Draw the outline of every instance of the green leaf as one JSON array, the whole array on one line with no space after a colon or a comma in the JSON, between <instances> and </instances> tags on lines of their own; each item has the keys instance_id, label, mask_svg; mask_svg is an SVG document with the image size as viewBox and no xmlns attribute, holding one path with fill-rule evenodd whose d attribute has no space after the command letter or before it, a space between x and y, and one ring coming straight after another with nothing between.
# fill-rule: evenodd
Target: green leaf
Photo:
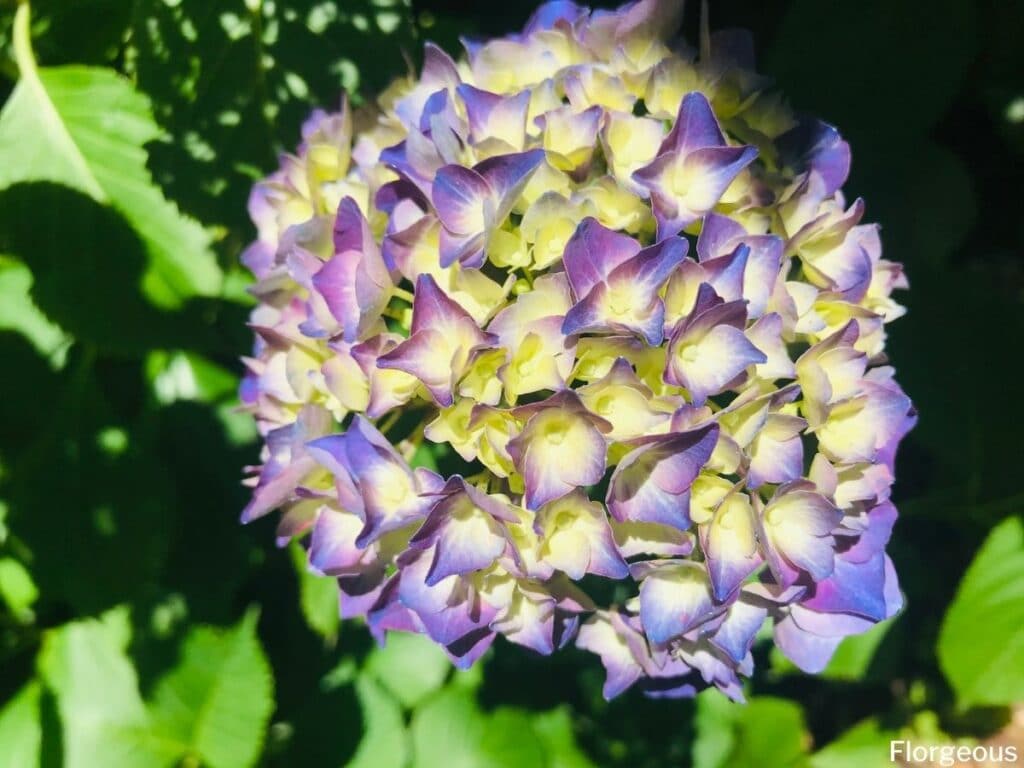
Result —
<instances>
[{"instance_id":1,"label":"green leaf","mask_svg":"<svg viewBox=\"0 0 1024 768\"><path fill-rule=\"evenodd\" d=\"M101 620L89 619L70 623L46 635L37 662L39 673L54 696L62 728L63 768L157 768L174 764L174 747L152 737L147 714L140 695L135 671L125 652L131 633L127 608L117 608L105 614Z\"/></svg>"},{"instance_id":2,"label":"green leaf","mask_svg":"<svg viewBox=\"0 0 1024 768\"><path fill-rule=\"evenodd\" d=\"M547 758L546 762L547 768L595 768L594 764L581 749L577 746L569 707L563 706L534 716L532 720L533 731L541 741Z\"/></svg>"},{"instance_id":3,"label":"green leaf","mask_svg":"<svg viewBox=\"0 0 1024 768\"><path fill-rule=\"evenodd\" d=\"M146 247L150 263L142 279L143 290L153 303L166 307L178 306L182 299L195 295L216 296L223 276L209 248L209 238L198 224L184 217L154 183L147 168L145 144L161 136L147 99L132 88L130 82L109 69L75 66L38 68L31 50L28 4L21 4L15 17L14 48L21 76L0 117L0 189L22 182L52 182L76 189L100 203L112 206L130 223ZM73 257L73 246L69 243L69 257Z\"/></svg>"},{"instance_id":4,"label":"green leaf","mask_svg":"<svg viewBox=\"0 0 1024 768\"><path fill-rule=\"evenodd\" d=\"M894 620L887 620L877 624L863 634L847 637L840 644L828 665L821 673L822 677L839 680L860 680L866 675L877 650L891 627Z\"/></svg>"},{"instance_id":5,"label":"green leaf","mask_svg":"<svg viewBox=\"0 0 1024 768\"><path fill-rule=\"evenodd\" d=\"M532 720L526 711L505 707L495 710L487 719L485 735L480 748L482 759L477 764L505 768L520 768L524 766L548 767L543 745L533 729Z\"/></svg>"},{"instance_id":6,"label":"green leaf","mask_svg":"<svg viewBox=\"0 0 1024 768\"><path fill-rule=\"evenodd\" d=\"M692 750L694 768L758 768L769 765L775 768L805 765L807 748L809 740L800 706L792 701L767 696L751 698L746 705L739 705L729 701L717 691L708 691L698 696L696 722L697 735Z\"/></svg>"},{"instance_id":7,"label":"green leaf","mask_svg":"<svg viewBox=\"0 0 1024 768\"><path fill-rule=\"evenodd\" d=\"M251 609L237 626L227 631L204 627L192 629L183 644L180 663L158 682L150 706L156 732L179 745L179 757L188 756L211 768L239 768L253 765L259 757L269 719L274 707L272 674L256 634L257 612Z\"/></svg>"},{"instance_id":8,"label":"green leaf","mask_svg":"<svg viewBox=\"0 0 1024 768\"><path fill-rule=\"evenodd\" d=\"M486 736L486 719L478 709L471 693L460 689L448 688L427 701L414 713L411 725L414 759L413 768L478 768L482 763L481 757L483 741Z\"/></svg>"},{"instance_id":9,"label":"green leaf","mask_svg":"<svg viewBox=\"0 0 1024 768\"><path fill-rule=\"evenodd\" d=\"M27 266L12 258L0 254L0 329L11 329L21 334L31 342L34 347L54 365L59 367L69 339L61 329L47 318L32 300L29 293L34 280Z\"/></svg>"},{"instance_id":10,"label":"green leaf","mask_svg":"<svg viewBox=\"0 0 1024 768\"><path fill-rule=\"evenodd\" d=\"M946 614L938 641L938 656L942 669L955 691L961 708L977 705L1002 705L1024 700L1024 549L1024 522L1017 516L1004 521L991 532L964 576L954 600Z\"/></svg>"},{"instance_id":11,"label":"green leaf","mask_svg":"<svg viewBox=\"0 0 1024 768\"><path fill-rule=\"evenodd\" d=\"M502 708L489 715L481 712L471 691L459 686L449 686L424 702L414 713L411 726L413 744L414 768L520 768L524 766L547 766L543 744L534 731L529 716L520 710Z\"/></svg>"},{"instance_id":12,"label":"green leaf","mask_svg":"<svg viewBox=\"0 0 1024 768\"><path fill-rule=\"evenodd\" d=\"M768 697L752 698L745 708L739 721L737 744L728 764L735 767L772 765L781 767L802 764L804 755L809 742L809 736L805 728L802 709L799 704L783 699Z\"/></svg>"},{"instance_id":13,"label":"green leaf","mask_svg":"<svg viewBox=\"0 0 1024 768\"><path fill-rule=\"evenodd\" d=\"M709 689L697 696L694 724L696 733L691 752L694 768L718 768L724 765L735 744L735 724L740 714L736 705L718 691Z\"/></svg>"},{"instance_id":14,"label":"green leaf","mask_svg":"<svg viewBox=\"0 0 1024 768\"><path fill-rule=\"evenodd\" d=\"M40 720L40 700L42 689L38 681L33 680L24 686L0 711L0 768L33 768L39 764L42 741L42 728Z\"/></svg>"},{"instance_id":15,"label":"green leaf","mask_svg":"<svg viewBox=\"0 0 1024 768\"><path fill-rule=\"evenodd\" d=\"M339 600L339 590L335 579L316 574L309 570L306 552L300 544L294 541L290 547L292 558L299 580L300 604L302 612L308 626L315 632L325 638L332 646L336 640L340 623Z\"/></svg>"},{"instance_id":16,"label":"green leaf","mask_svg":"<svg viewBox=\"0 0 1024 768\"><path fill-rule=\"evenodd\" d=\"M410 748L408 735L406 731L401 706L380 685L367 675L361 675L356 682L356 690L363 719L362 738L352 759L346 764L346 768L401 768L408 764Z\"/></svg>"},{"instance_id":17,"label":"green leaf","mask_svg":"<svg viewBox=\"0 0 1024 768\"><path fill-rule=\"evenodd\" d=\"M814 754L809 760L811 768L887 768L893 764L890 760L890 741L898 737L897 732L882 729L877 720L870 718L859 723Z\"/></svg>"},{"instance_id":18,"label":"green leaf","mask_svg":"<svg viewBox=\"0 0 1024 768\"><path fill-rule=\"evenodd\" d=\"M27 623L33 621L33 614L32 607L39 596L38 590L30 574L23 564L12 558L0 558L0 596L17 619Z\"/></svg>"},{"instance_id":19,"label":"green leaf","mask_svg":"<svg viewBox=\"0 0 1024 768\"><path fill-rule=\"evenodd\" d=\"M438 646L425 637L417 634L392 632L388 634L387 643L383 648L374 648L365 664L367 672L377 678L394 697L406 707L412 708L428 695L442 686L451 669L451 662Z\"/></svg>"},{"instance_id":20,"label":"green leaf","mask_svg":"<svg viewBox=\"0 0 1024 768\"><path fill-rule=\"evenodd\" d=\"M177 401L217 402L227 397L234 398L238 380L234 374L199 354L189 351L178 351L152 350L146 358L145 369L156 399L161 405L168 405Z\"/></svg>"}]
</instances>

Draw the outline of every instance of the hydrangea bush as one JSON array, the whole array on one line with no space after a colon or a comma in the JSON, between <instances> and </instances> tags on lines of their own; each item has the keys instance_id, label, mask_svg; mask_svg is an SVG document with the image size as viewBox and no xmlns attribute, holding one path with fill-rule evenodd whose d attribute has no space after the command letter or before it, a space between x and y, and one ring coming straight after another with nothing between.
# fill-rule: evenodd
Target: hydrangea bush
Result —
<instances>
[{"instance_id":1,"label":"hydrangea bush","mask_svg":"<svg viewBox=\"0 0 1024 768\"><path fill-rule=\"evenodd\" d=\"M363 617L380 642L392 631L424 633L461 666L473 664L498 636L547 655L571 642L601 658L609 699L635 684L650 696L683 696L712 685L742 700L741 676L752 673L751 645L763 630L800 669L820 672L841 640L897 613L902 602L894 569L884 550L897 514L889 499L896 446L914 423L914 409L885 364L885 325L903 312L889 294L907 285L899 265L882 258L877 225L862 223L864 203L843 198L851 151L833 126L795 114L753 69L749 40L739 32L703 33L698 51L667 36L679 27L679 3L642 0L616 11L593 11L561 0L540 7L519 35L466 43L464 60L427 43L422 74L395 82L358 132L350 106L309 116L298 150L253 189L249 208L259 236L242 257L257 279L251 325L257 337L241 393L265 441L245 522L280 508L279 538L304 537L312 570L338 581L342 617Z\"/></svg>"}]
</instances>

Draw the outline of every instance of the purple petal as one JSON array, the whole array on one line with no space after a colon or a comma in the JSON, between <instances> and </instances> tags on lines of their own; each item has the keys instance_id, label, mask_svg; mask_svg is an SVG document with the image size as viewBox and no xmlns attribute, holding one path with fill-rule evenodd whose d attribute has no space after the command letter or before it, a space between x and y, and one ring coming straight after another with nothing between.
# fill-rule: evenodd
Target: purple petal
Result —
<instances>
[{"instance_id":1,"label":"purple petal","mask_svg":"<svg viewBox=\"0 0 1024 768\"><path fill-rule=\"evenodd\" d=\"M767 362L767 356L750 342L742 330L729 325L717 325L702 335L684 332L681 324L671 338L668 349L668 361L665 375L666 381L686 388L692 394L692 402L698 405L703 404L707 397L725 391L750 365Z\"/></svg>"},{"instance_id":2,"label":"purple petal","mask_svg":"<svg viewBox=\"0 0 1024 768\"><path fill-rule=\"evenodd\" d=\"M750 503L741 492L727 497L719 506L713 518L708 524L701 526L701 540L715 599L722 602L739 587L744 580L760 566L763 560L757 546L754 517Z\"/></svg>"},{"instance_id":3,"label":"purple petal","mask_svg":"<svg viewBox=\"0 0 1024 768\"><path fill-rule=\"evenodd\" d=\"M710 618L716 612L707 575L702 566L691 562L677 562L653 568L643 580L640 589L640 616L646 634L653 643L665 643L691 630Z\"/></svg>"},{"instance_id":4,"label":"purple petal","mask_svg":"<svg viewBox=\"0 0 1024 768\"><path fill-rule=\"evenodd\" d=\"M799 668L807 673L814 674L821 672L828 664L842 640L842 637L824 637L807 631L801 628L789 614L775 623L773 631L774 642L783 654Z\"/></svg>"},{"instance_id":5,"label":"purple petal","mask_svg":"<svg viewBox=\"0 0 1024 768\"><path fill-rule=\"evenodd\" d=\"M356 539L363 526L363 521L350 512L341 512L325 507L320 512L315 523L310 541L309 560L311 566L322 573L329 575L338 575L358 569L367 551L355 545Z\"/></svg>"},{"instance_id":6,"label":"purple petal","mask_svg":"<svg viewBox=\"0 0 1024 768\"><path fill-rule=\"evenodd\" d=\"M754 638L767 617L767 608L746 602L741 599L731 605L724 621L709 639L712 644L723 651L738 665L750 651Z\"/></svg>"},{"instance_id":7,"label":"purple petal","mask_svg":"<svg viewBox=\"0 0 1024 768\"><path fill-rule=\"evenodd\" d=\"M639 244L629 236L618 233L603 226L596 219L588 217L582 221L566 245L563 257L564 267L575 297L580 299L588 295L595 285L604 281L614 269L636 255L640 250Z\"/></svg>"},{"instance_id":8,"label":"purple petal","mask_svg":"<svg viewBox=\"0 0 1024 768\"><path fill-rule=\"evenodd\" d=\"M644 675L642 661L648 654L646 644L641 633L624 621L616 614L600 612L580 627L577 643L578 647L596 654L600 657L607 674L602 693L605 699L611 700L626 690Z\"/></svg>"},{"instance_id":9,"label":"purple petal","mask_svg":"<svg viewBox=\"0 0 1024 768\"><path fill-rule=\"evenodd\" d=\"M832 613L850 613L878 621L884 620L888 616L885 594L886 570L885 555L880 552L864 562L852 562L839 555L835 560L835 566L830 576L816 584L813 594L801 602L804 606L813 610Z\"/></svg>"},{"instance_id":10,"label":"purple petal","mask_svg":"<svg viewBox=\"0 0 1024 768\"><path fill-rule=\"evenodd\" d=\"M743 226L727 216L710 212L703 220L701 229L696 246L696 251L701 263L726 255L735 249L735 245L739 243L748 234Z\"/></svg>"},{"instance_id":11,"label":"purple petal","mask_svg":"<svg viewBox=\"0 0 1024 768\"><path fill-rule=\"evenodd\" d=\"M705 95L697 90L689 93L683 98L673 127L660 148L659 153L673 151L686 155L700 148L724 146L726 142L713 110Z\"/></svg>"},{"instance_id":12,"label":"purple petal","mask_svg":"<svg viewBox=\"0 0 1024 768\"><path fill-rule=\"evenodd\" d=\"M474 234L483 231L485 226L485 201L490 199L491 189L483 176L475 170L452 164L444 166L437 171L432 187L431 198L439 219L447 230L456 234Z\"/></svg>"},{"instance_id":13,"label":"purple petal","mask_svg":"<svg viewBox=\"0 0 1024 768\"><path fill-rule=\"evenodd\" d=\"M539 30L547 30L565 24L572 25L585 18L589 13L589 9L566 0L552 0L539 6L530 17L525 26L523 32L524 36L528 36Z\"/></svg>"},{"instance_id":14,"label":"purple petal","mask_svg":"<svg viewBox=\"0 0 1024 768\"><path fill-rule=\"evenodd\" d=\"M506 218L534 172L544 160L545 156L544 150L535 149L520 153L491 157L478 164L475 169L486 181L495 198L495 220L498 224Z\"/></svg>"},{"instance_id":15,"label":"purple petal","mask_svg":"<svg viewBox=\"0 0 1024 768\"><path fill-rule=\"evenodd\" d=\"M665 524L684 531L691 525L689 514L689 489L700 470L707 462L717 443L719 430L717 424L710 424L700 429L650 438L621 460L612 475L606 501L609 511L616 520Z\"/></svg>"},{"instance_id":16,"label":"purple petal","mask_svg":"<svg viewBox=\"0 0 1024 768\"><path fill-rule=\"evenodd\" d=\"M527 114L530 100L530 92L526 90L510 96L501 95L482 90L468 84L458 86L457 92L465 105L472 138L478 142L490 137L504 138L508 143L514 146L521 145L526 129Z\"/></svg>"},{"instance_id":17,"label":"purple petal","mask_svg":"<svg viewBox=\"0 0 1024 768\"><path fill-rule=\"evenodd\" d=\"M777 580L784 586L791 584L795 577L787 563L810 574L816 582L831 575L834 565L834 541L831 534L841 520L841 514L829 501L819 494L808 490L787 491L783 489L767 505L762 516L763 533L762 537L768 562Z\"/></svg>"},{"instance_id":18,"label":"purple petal","mask_svg":"<svg viewBox=\"0 0 1024 768\"><path fill-rule=\"evenodd\" d=\"M596 484L604 474L606 457L606 440L591 419L579 412L566 411L556 407L548 407L531 416L521 434L508 443L507 449L525 482L524 504L529 509L535 510L577 488Z\"/></svg>"}]
</instances>

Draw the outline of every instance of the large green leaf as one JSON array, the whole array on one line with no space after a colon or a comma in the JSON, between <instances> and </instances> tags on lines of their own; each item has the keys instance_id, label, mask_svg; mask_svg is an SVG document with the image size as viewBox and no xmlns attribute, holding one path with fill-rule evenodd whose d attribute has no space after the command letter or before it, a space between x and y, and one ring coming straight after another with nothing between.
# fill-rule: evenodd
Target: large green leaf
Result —
<instances>
[{"instance_id":1,"label":"large green leaf","mask_svg":"<svg viewBox=\"0 0 1024 768\"><path fill-rule=\"evenodd\" d=\"M40 720L40 705L41 685L35 680L27 684L0 709L0 768L33 768L38 765L42 743L42 728Z\"/></svg>"},{"instance_id":2,"label":"large green leaf","mask_svg":"<svg viewBox=\"0 0 1024 768\"><path fill-rule=\"evenodd\" d=\"M536 714L532 719L533 730L542 742L548 768L595 768L594 764L579 747L576 742L570 708L564 706L549 711Z\"/></svg>"},{"instance_id":3,"label":"large green leaf","mask_svg":"<svg viewBox=\"0 0 1024 768\"><path fill-rule=\"evenodd\" d=\"M543 744L534 731L528 714L506 707L488 715L480 710L471 691L452 685L425 701L414 714L411 725L415 768L521 768L525 766L543 767L547 765Z\"/></svg>"},{"instance_id":4,"label":"large green leaf","mask_svg":"<svg viewBox=\"0 0 1024 768\"><path fill-rule=\"evenodd\" d=\"M1017 516L1004 521L991 532L964 576L956 596L945 617L938 643L938 655L943 670L956 692L960 706L1008 704L1024 700L1024 522Z\"/></svg>"},{"instance_id":5,"label":"large green leaf","mask_svg":"<svg viewBox=\"0 0 1024 768\"><path fill-rule=\"evenodd\" d=\"M414 714L411 725L414 754L414 768L476 768L481 765L483 744L486 734L486 719L477 707L473 695L469 692L452 687L439 693L425 702Z\"/></svg>"},{"instance_id":6,"label":"large green leaf","mask_svg":"<svg viewBox=\"0 0 1024 768\"><path fill-rule=\"evenodd\" d=\"M260 754L267 724L274 707L272 673L256 635L257 611L250 611L237 626L226 632L202 627L193 629L183 644L180 663L158 682L150 707L156 733L180 746L179 758L187 757L210 768L241 768L255 764Z\"/></svg>"},{"instance_id":7,"label":"large green leaf","mask_svg":"<svg viewBox=\"0 0 1024 768\"><path fill-rule=\"evenodd\" d=\"M362 715L362 737L353 758L346 764L346 768L403 768L408 762L410 749L409 737L406 731L400 704L392 697L371 677L364 674L356 680L356 690Z\"/></svg>"},{"instance_id":8,"label":"large green leaf","mask_svg":"<svg viewBox=\"0 0 1024 768\"><path fill-rule=\"evenodd\" d=\"M62 728L63 768L157 768L175 763L175 746L155 738L150 731L150 721L140 695L135 671L125 652L131 633L127 609L119 608L105 614L102 620L89 619L70 623L47 634L37 662L40 674L55 698Z\"/></svg>"},{"instance_id":9,"label":"large green leaf","mask_svg":"<svg viewBox=\"0 0 1024 768\"><path fill-rule=\"evenodd\" d=\"M413 707L429 694L440 688L451 670L451 663L440 648L424 636L408 633L393 632L388 635L386 646L373 650L367 661L367 671L381 682L397 700L407 707Z\"/></svg>"},{"instance_id":10,"label":"large green leaf","mask_svg":"<svg viewBox=\"0 0 1024 768\"><path fill-rule=\"evenodd\" d=\"M149 262L142 286L149 299L162 306L175 306L192 295L216 295L221 286L221 273L209 248L209 238L198 224L184 217L154 183L146 166L147 154L144 145L160 136L160 129L152 118L148 100L132 88L130 82L109 69L75 66L38 68L30 45L28 4L20 5L15 19L14 48L21 77L0 115L0 189L22 182L49 182L66 185L116 209L132 226L146 247ZM54 226L59 225L60 211L39 212ZM75 259L75 244L68 242L68 259Z\"/></svg>"},{"instance_id":11,"label":"large green leaf","mask_svg":"<svg viewBox=\"0 0 1024 768\"><path fill-rule=\"evenodd\" d=\"M890 742L898 737L898 732L884 729L876 719L871 718L856 725L814 754L810 759L810 768L885 768L894 764L890 760Z\"/></svg>"},{"instance_id":12,"label":"large green leaf","mask_svg":"<svg viewBox=\"0 0 1024 768\"><path fill-rule=\"evenodd\" d=\"M751 698L745 706L732 703L716 690L710 690L698 696L696 720L697 737L692 748L693 764L695 768L748 768L802 766L806 764L806 751L809 740L800 706L794 702L779 698L764 696Z\"/></svg>"}]
</instances>

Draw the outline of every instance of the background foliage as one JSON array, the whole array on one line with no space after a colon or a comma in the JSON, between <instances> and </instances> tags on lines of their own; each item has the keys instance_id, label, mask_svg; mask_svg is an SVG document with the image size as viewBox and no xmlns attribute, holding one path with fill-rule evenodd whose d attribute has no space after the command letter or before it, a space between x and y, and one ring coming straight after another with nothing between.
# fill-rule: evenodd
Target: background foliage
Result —
<instances>
[{"instance_id":1,"label":"background foliage","mask_svg":"<svg viewBox=\"0 0 1024 768\"><path fill-rule=\"evenodd\" d=\"M851 190L868 198L870 217L883 223L887 256L905 262L912 282L908 317L892 326L891 355L923 418L902 449L897 490L902 516L891 547L909 603L904 615L845 645L822 677L802 676L763 645L748 707L734 707L713 693L682 703L649 702L633 694L605 704L595 663L571 651L546 660L506 645L471 672L455 673L433 647L409 636L374 649L362 627L337 623L333 583L304 574L299 552L275 549L270 521L241 529L239 468L257 456L253 428L233 407L249 301L236 255L252 233L244 212L248 188L296 138L310 105L336 105L343 87L360 104L413 62L425 37L455 51L458 33L498 34L520 26L534 4L385 0L36 0L29 36L15 51L14 3L0 4L0 470L0 768L173 766L544 767L632 766L871 768L887 764L890 737L1021 744L1024 691L1024 524L1021 517L1018 359L1024 314L1024 95L1021 4L992 0L712 1L712 24L753 28L763 63L795 104L837 123L855 148Z\"/></svg>"}]
</instances>

